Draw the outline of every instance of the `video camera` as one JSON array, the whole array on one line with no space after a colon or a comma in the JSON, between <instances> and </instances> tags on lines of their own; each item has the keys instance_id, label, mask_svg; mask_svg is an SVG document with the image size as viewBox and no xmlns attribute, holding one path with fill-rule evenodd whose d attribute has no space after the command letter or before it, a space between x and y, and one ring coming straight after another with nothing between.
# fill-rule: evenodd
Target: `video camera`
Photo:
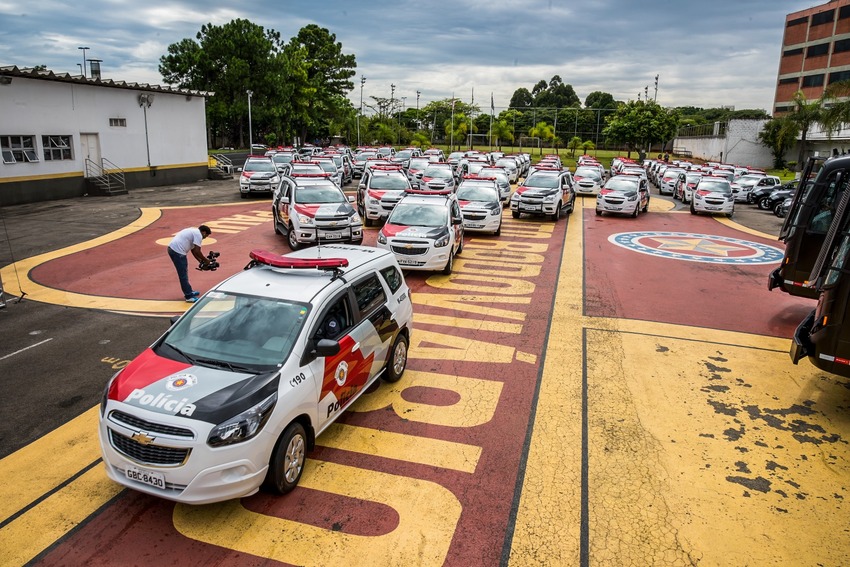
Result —
<instances>
[{"instance_id":1,"label":"video camera","mask_svg":"<svg viewBox=\"0 0 850 567\"><path fill-rule=\"evenodd\" d=\"M210 251L207 256L209 262L208 264L200 263L197 269L203 271L214 271L220 267L220 263L216 260L220 256L219 252Z\"/></svg>"}]
</instances>

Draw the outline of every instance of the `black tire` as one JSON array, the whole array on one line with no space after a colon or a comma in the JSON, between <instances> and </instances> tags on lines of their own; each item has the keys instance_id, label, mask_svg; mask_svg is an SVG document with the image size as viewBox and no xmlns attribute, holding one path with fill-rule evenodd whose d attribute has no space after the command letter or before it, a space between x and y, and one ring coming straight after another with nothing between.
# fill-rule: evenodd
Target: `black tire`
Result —
<instances>
[{"instance_id":1,"label":"black tire","mask_svg":"<svg viewBox=\"0 0 850 567\"><path fill-rule=\"evenodd\" d=\"M631 215L632 218L637 218L639 214L640 210L639 203L637 203L633 212Z\"/></svg>"},{"instance_id":2,"label":"black tire","mask_svg":"<svg viewBox=\"0 0 850 567\"><path fill-rule=\"evenodd\" d=\"M597 216L602 216L602 211L601 211L598 209L597 208L595 212Z\"/></svg>"},{"instance_id":3,"label":"black tire","mask_svg":"<svg viewBox=\"0 0 850 567\"><path fill-rule=\"evenodd\" d=\"M734 211L726 214L727 218L731 218L730 219L733 217Z\"/></svg>"},{"instance_id":4,"label":"black tire","mask_svg":"<svg viewBox=\"0 0 850 567\"><path fill-rule=\"evenodd\" d=\"M786 212L783 207L781 202L775 205L773 209L773 213L776 217L780 218L784 218L786 214Z\"/></svg>"},{"instance_id":5,"label":"black tire","mask_svg":"<svg viewBox=\"0 0 850 567\"><path fill-rule=\"evenodd\" d=\"M276 215L275 216L273 222L275 234L280 235L282 235L282 231L280 230L278 221Z\"/></svg>"},{"instance_id":6,"label":"black tire","mask_svg":"<svg viewBox=\"0 0 850 567\"><path fill-rule=\"evenodd\" d=\"M246 199L248 198L248 194L246 193L240 193L240 195L242 199Z\"/></svg>"},{"instance_id":7,"label":"black tire","mask_svg":"<svg viewBox=\"0 0 850 567\"><path fill-rule=\"evenodd\" d=\"M383 381L393 383L401 379L406 367L408 348L408 339L401 333L399 333L394 343L386 366L386 370L383 374Z\"/></svg>"},{"instance_id":8,"label":"black tire","mask_svg":"<svg viewBox=\"0 0 850 567\"><path fill-rule=\"evenodd\" d=\"M296 487L303 471L307 447L307 437L303 426L298 422L291 422L281 435L272 453L266 478L263 485L273 493L282 495L288 493Z\"/></svg>"},{"instance_id":9,"label":"black tire","mask_svg":"<svg viewBox=\"0 0 850 567\"><path fill-rule=\"evenodd\" d=\"M697 215L697 212L694 207L693 204L691 204L690 211L692 215Z\"/></svg>"},{"instance_id":10,"label":"black tire","mask_svg":"<svg viewBox=\"0 0 850 567\"><path fill-rule=\"evenodd\" d=\"M561 203L558 203L555 208L555 212L550 215L550 219L554 222L557 223L560 218L561 214L561 210L562 206Z\"/></svg>"},{"instance_id":11,"label":"black tire","mask_svg":"<svg viewBox=\"0 0 850 567\"><path fill-rule=\"evenodd\" d=\"M643 207L642 211L643 213L647 213L648 212L649 200L647 200L647 202L645 206Z\"/></svg>"},{"instance_id":12,"label":"black tire","mask_svg":"<svg viewBox=\"0 0 850 567\"><path fill-rule=\"evenodd\" d=\"M464 246L463 233L461 233L460 240L456 253L458 255L462 253Z\"/></svg>"},{"instance_id":13,"label":"black tire","mask_svg":"<svg viewBox=\"0 0 850 567\"><path fill-rule=\"evenodd\" d=\"M758 200L757 205L758 209L763 210L769 210L770 208L770 198L769 196L765 196Z\"/></svg>"},{"instance_id":14,"label":"black tire","mask_svg":"<svg viewBox=\"0 0 850 567\"><path fill-rule=\"evenodd\" d=\"M292 251L298 251L302 246L297 240L293 226L291 224L288 228L287 235L287 243L289 247Z\"/></svg>"},{"instance_id":15,"label":"black tire","mask_svg":"<svg viewBox=\"0 0 850 567\"><path fill-rule=\"evenodd\" d=\"M572 200L571 200L568 212L568 214L572 214L574 212L575 208L575 203L576 199L575 195L574 195Z\"/></svg>"},{"instance_id":16,"label":"black tire","mask_svg":"<svg viewBox=\"0 0 850 567\"><path fill-rule=\"evenodd\" d=\"M494 233L494 236L500 236L501 232L501 221L497 229Z\"/></svg>"},{"instance_id":17,"label":"black tire","mask_svg":"<svg viewBox=\"0 0 850 567\"><path fill-rule=\"evenodd\" d=\"M454 256L455 255L450 252L450 256L445 267L443 268L442 273L445 275L449 275L452 273L453 265L453 260Z\"/></svg>"},{"instance_id":18,"label":"black tire","mask_svg":"<svg viewBox=\"0 0 850 567\"><path fill-rule=\"evenodd\" d=\"M512 218L516 219L520 218L520 213L517 211L511 211L512 217Z\"/></svg>"}]
</instances>

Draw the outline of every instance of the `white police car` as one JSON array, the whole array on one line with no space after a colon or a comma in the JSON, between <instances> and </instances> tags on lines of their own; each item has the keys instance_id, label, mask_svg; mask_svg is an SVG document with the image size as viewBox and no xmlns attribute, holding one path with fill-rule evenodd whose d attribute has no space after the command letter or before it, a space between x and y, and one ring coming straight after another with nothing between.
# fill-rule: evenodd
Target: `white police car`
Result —
<instances>
[{"instance_id":1,"label":"white police car","mask_svg":"<svg viewBox=\"0 0 850 567\"><path fill-rule=\"evenodd\" d=\"M454 256L462 252L464 228L460 209L455 195L448 189L440 191L429 191L409 190L392 211L377 237L377 246L389 250L394 253L398 263L403 269L424 270L441 270L445 274L451 274Z\"/></svg>"},{"instance_id":2,"label":"white police car","mask_svg":"<svg viewBox=\"0 0 850 567\"><path fill-rule=\"evenodd\" d=\"M307 451L313 447L315 438L380 377L389 382L400 380L406 364L412 317L408 288L393 255L377 248L337 244L284 255L253 250L249 267L221 283L199 299L161 338L108 381L100 407L99 438L107 475L116 482L142 492L185 503L202 504L251 495L263 484L277 494L293 490L300 478Z\"/></svg>"},{"instance_id":3,"label":"white police car","mask_svg":"<svg viewBox=\"0 0 850 567\"><path fill-rule=\"evenodd\" d=\"M500 235L502 220L502 206L496 179L477 176L467 175L459 184L456 195L462 214L464 231L485 232Z\"/></svg>"}]
</instances>

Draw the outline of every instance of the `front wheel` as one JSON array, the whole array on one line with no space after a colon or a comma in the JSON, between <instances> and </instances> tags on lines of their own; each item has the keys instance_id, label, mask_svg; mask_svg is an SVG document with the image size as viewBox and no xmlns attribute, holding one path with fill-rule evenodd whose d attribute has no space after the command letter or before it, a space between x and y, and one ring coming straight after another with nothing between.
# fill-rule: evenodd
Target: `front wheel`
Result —
<instances>
[{"instance_id":1,"label":"front wheel","mask_svg":"<svg viewBox=\"0 0 850 567\"><path fill-rule=\"evenodd\" d=\"M511 210L512 218L517 219L521 218L520 217L520 213L517 211L512 211Z\"/></svg>"},{"instance_id":2,"label":"front wheel","mask_svg":"<svg viewBox=\"0 0 850 567\"><path fill-rule=\"evenodd\" d=\"M289 247L293 252L301 248L301 244L298 242L294 227L290 224L287 235L287 242Z\"/></svg>"},{"instance_id":3,"label":"front wheel","mask_svg":"<svg viewBox=\"0 0 850 567\"><path fill-rule=\"evenodd\" d=\"M302 474L306 455L307 439L305 429L299 422L293 422L285 429L273 451L264 485L276 494L286 494L296 487Z\"/></svg>"},{"instance_id":4,"label":"front wheel","mask_svg":"<svg viewBox=\"0 0 850 567\"><path fill-rule=\"evenodd\" d=\"M597 216L602 216L602 211L601 211L598 209L596 209L595 212Z\"/></svg>"},{"instance_id":5,"label":"front wheel","mask_svg":"<svg viewBox=\"0 0 850 567\"><path fill-rule=\"evenodd\" d=\"M639 214L639 208L640 210L639 203L637 203L633 212L631 215L632 218L637 218Z\"/></svg>"},{"instance_id":6,"label":"front wheel","mask_svg":"<svg viewBox=\"0 0 850 567\"><path fill-rule=\"evenodd\" d=\"M692 204L690 208L690 211L692 215L696 215L697 213L697 212Z\"/></svg>"},{"instance_id":7,"label":"front wheel","mask_svg":"<svg viewBox=\"0 0 850 567\"><path fill-rule=\"evenodd\" d=\"M397 337L393 345L387 365L386 371L383 377L384 381L392 383L397 382L402 376L406 367L408 348L408 340L401 332Z\"/></svg>"},{"instance_id":8,"label":"front wheel","mask_svg":"<svg viewBox=\"0 0 850 567\"><path fill-rule=\"evenodd\" d=\"M762 197L757 203L757 205L758 209L763 210L769 210L770 208L770 197L766 196L767 197Z\"/></svg>"},{"instance_id":9,"label":"front wheel","mask_svg":"<svg viewBox=\"0 0 850 567\"><path fill-rule=\"evenodd\" d=\"M443 275L449 275L452 273L453 265L453 261L454 255L450 250L450 256L448 260L446 265L442 271Z\"/></svg>"},{"instance_id":10,"label":"front wheel","mask_svg":"<svg viewBox=\"0 0 850 567\"><path fill-rule=\"evenodd\" d=\"M553 222L557 222L560 218L561 214L562 203L557 203L556 206L555 211L550 217Z\"/></svg>"}]
</instances>

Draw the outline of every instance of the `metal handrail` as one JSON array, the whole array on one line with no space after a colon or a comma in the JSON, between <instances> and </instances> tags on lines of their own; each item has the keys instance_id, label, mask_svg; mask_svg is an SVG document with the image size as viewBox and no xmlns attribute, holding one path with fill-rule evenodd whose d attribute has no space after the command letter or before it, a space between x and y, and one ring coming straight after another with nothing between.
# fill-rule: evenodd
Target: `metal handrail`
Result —
<instances>
[{"instance_id":1,"label":"metal handrail","mask_svg":"<svg viewBox=\"0 0 850 567\"><path fill-rule=\"evenodd\" d=\"M216 160L216 164L215 169L227 174L231 174L233 170L232 160L228 157L222 154L213 154L212 157Z\"/></svg>"},{"instance_id":2,"label":"metal handrail","mask_svg":"<svg viewBox=\"0 0 850 567\"><path fill-rule=\"evenodd\" d=\"M112 192L113 186L118 189L126 190L125 172L113 163L105 158L101 158L101 163L99 164L88 158L85 158L84 163L85 165L86 177L107 190L107 192Z\"/></svg>"}]
</instances>

